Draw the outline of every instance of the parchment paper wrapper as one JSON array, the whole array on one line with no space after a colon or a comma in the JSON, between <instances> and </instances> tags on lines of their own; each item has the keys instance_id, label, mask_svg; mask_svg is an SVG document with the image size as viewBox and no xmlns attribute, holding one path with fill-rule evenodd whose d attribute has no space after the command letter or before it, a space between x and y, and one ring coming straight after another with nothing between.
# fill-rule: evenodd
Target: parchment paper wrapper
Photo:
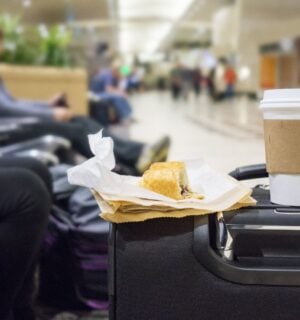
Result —
<instances>
[{"instance_id":1,"label":"parchment paper wrapper","mask_svg":"<svg viewBox=\"0 0 300 320\"><path fill-rule=\"evenodd\" d=\"M91 150L95 156L82 164L68 170L69 183L87 187L91 189L100 208L102 218L115 223L144 221L144 220L163 217L168 218L172 217L179 218L192 215L199 215L237 209L246 206L255 205L255 201L251 196L251 189L227 175L217 172L201 160L193 160L185 161L186 167L191 189L195 192L204 195L204 199L200 200L196 199L187 199L178 201L150 191L146 189L139 187L139 178L130 176L121 176L111 171L115 165L115 160L113 152L113 143L112 139L107 137L102 138L102 131L94 135L89 135L89 142Z\"/></svg>"}]
</instances>

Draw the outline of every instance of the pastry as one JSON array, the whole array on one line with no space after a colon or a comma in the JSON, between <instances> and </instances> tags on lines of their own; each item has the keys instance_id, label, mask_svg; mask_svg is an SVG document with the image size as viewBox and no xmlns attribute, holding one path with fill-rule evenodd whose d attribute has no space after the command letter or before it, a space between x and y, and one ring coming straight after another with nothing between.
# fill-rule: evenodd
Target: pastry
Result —
<instances>
[{"instance_id":1,"label":"pastry","mask_svg":"<svg viewBox=\"0 0 300 320\"><path fill-rule=\"evenodd\" d=\"M156 163L152 164L150 168L145 172L140 182L141 186L152 191L166 196L176 200L182 200L188 198L204 198L201 196L196 194L191 191L188 183L188 179L184 162L164 162L162 163Z\"/></svg>"}]
</instances>

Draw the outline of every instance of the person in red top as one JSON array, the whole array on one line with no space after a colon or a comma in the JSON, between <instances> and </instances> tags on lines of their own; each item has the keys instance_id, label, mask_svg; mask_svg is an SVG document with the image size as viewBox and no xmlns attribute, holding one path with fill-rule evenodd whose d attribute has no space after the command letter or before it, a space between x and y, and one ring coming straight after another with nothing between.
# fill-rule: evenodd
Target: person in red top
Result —
<instances>
[{"instance_id":1,"label":"person in red top","mask_svg":"<svg viewBox=\"0 0 300 320\"><path fill-rule=\"evenodd\" d=\"M234 89L237 78L236 73L232 66L229 64L227 64L226 67L224 74L224 80L226 85L225 98L230 98L234 97L235 91Z\"/></svg>"}]
</instances>

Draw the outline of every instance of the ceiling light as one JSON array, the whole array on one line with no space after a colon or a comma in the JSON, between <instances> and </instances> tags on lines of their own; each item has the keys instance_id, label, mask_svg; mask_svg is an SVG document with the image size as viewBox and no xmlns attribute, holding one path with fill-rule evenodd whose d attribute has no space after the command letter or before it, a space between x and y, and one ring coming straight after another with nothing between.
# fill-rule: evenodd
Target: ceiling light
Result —
<instances>
[{"instance_id":1,"label":"ceiling light","mask_svg":"<svg viewBox=\"0 0 300 320\"><path fill-rule=\"evenodd\" d=\"M142 25L138 24L126 23L121 24L120 29L119 37L120 45L120 51L123 53L133 53L144 52L151 53L157 50L160 44L170 31L172 27L172 23L166 22L159 23L150 23Z\"/></svg>"},{"instance_id":2,"label":"ceiling light","mask_svg":"<svg viewBox=\"0 0 300 320\"><path fill-rule=\"evenodd\" d=\"M182 1L174 0L151 0L153 1L145 0L118 0L119 15L121 19L130 19L135 18L139 19L147 17L150 18L158 18L174 20L181 18L185 14L187 10L193 2L193 0L186 0Z\"/></svg>"},{"instance_id":3,"label":"ceiling light","mask_svg":"<svg viewBox=\"0 0 300 320\"><path fill-rule=\"evenodd\" d=\"M126 53L130 52L135 53L144 52L151 53L157 50L160 46L163 40L167 37L175 23L179 21L187 12L194 0L151 0L118 0L118 11L121 22L119 36L119 44L121 53Z\"/></svg>"}]
</instances>

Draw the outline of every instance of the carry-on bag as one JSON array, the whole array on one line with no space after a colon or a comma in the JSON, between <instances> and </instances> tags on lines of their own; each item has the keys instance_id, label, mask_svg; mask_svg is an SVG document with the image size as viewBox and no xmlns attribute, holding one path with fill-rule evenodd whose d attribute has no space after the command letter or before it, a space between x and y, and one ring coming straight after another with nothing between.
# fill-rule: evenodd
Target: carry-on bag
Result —
<instances>
[{"instance_id":1,"label":"carry-on bag","mask_svg":"<svg viewBox=\"0 0 300 320\"><path fill-rule=\"evenodd\" d=\"M110 307L109 316L110 320L241 320L294 320L300 318L300 208L281 206L270 203L268 187L260 185L253 189L253 195L258 205L226 213L195 217L148 220L144 222L116 224L111 225L109 240L109 291ZM237 169L230 174L240 180L267 177L264 164Z\"/></svg>"},{"instance_id":2,"label":"carry-on bag","mask_svg":"<svg viewBox=\"0 0 300 320\"><path fill-rule=\"evenodd\" d=\"M45 234L39 266L40 274L39 300L44 304L61 308L107 310L108 305L107 282L107 247L109 226L108 222L102 220L99 216L99 208L91 192L86 188L73 186L68 183L66 175L67 165L59 165L51 169L53 181L54 204L49 219L49 223Z\"/></svg>"}]
</instances>

